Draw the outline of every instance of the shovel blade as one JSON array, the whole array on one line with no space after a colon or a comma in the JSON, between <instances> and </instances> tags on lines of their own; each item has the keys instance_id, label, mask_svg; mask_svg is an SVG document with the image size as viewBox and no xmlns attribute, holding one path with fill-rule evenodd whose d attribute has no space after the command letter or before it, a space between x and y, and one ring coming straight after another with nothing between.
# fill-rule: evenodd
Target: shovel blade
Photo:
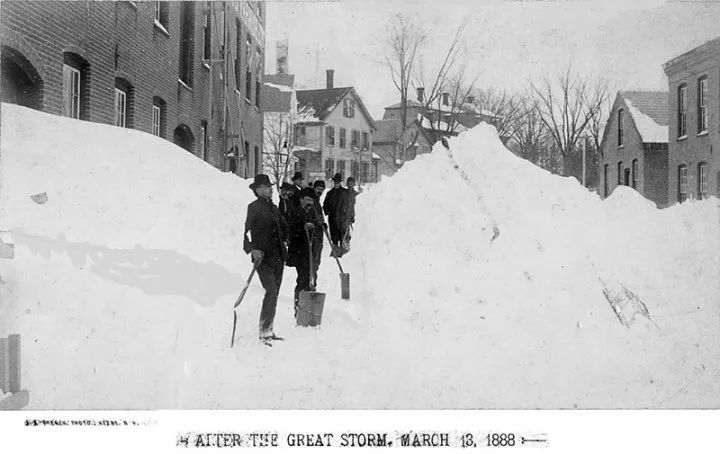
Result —
<instances>
[{"instance_id":1,"label":"shovel blade","mask_svg":"<svg viewBox=\"0 0 720 454\"><path fill-rule=\"evenodd\" d=\"M350 277L349 273L340 273L341 287L341 298L346 300L350 299Z\"/></svg>"},{"instance_id":2,"label":"shovel blade","mask_svg":"<svg viewBox=\"0 0 720 454\"><path fill-rule=\"evenodd\" d=\"M300 326L319 326L321 323L323 309L326 294L324 293L313 291L301 291L299 295L297 317L297 324Z\"/></svg>"}]
</instances>

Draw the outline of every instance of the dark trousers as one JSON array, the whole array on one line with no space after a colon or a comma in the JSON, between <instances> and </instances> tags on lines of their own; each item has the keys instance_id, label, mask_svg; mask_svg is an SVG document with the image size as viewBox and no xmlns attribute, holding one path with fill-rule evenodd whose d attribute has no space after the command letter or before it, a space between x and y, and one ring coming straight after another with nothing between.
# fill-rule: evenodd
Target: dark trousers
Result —
<instances>
[{"instance_id":1,"label":"dark trousers","mask_svg":"<svg viewBox=\"0 0 720 454\"><path fill-rule=\"evenodd\" d=\"M334 220L331 220L329 224L329 228L331 240L334 245L339 246L341 243L344 234Z\"/></svg>"},{"instance_id":2,"label":"dark trousers","mask_svg":"<svg viewBox=\"0 0 720 454\"><path fill-rule=\"evenodd\" d=\"M265 294L261 310L259 327L261 332L272 332L278 297L281 284L284 267L284 263L281 258L270 258L266 257L258 267L257 272L262 285L265 290Z\"/></svg>"}]
</instances>

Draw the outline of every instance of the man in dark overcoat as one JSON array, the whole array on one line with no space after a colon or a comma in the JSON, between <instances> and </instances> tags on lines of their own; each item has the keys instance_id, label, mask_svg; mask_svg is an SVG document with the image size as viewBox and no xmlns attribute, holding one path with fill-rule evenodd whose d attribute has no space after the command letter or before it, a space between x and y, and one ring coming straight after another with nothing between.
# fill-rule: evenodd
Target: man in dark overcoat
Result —
<instances>
[{"instance_id":1,"label":"man in dark overcoat","mask_svg":"<svg viewBox=\"0 0 720 454\"><path fill-rule=\"evenodd\" d=\"M312 285L310 262L310 246L316 229L322 228L322 217L315 212L314 203L314 192L312 188L305 188L297 195L299 202L298 209L294 210L290 218L289 227L289 243L287 265L297 269L297 277L295 291L295 302L296 312L300 291L314 290Z\"/></svg>"},{"instance_id":2,"label":"man in dark overcoat","mask_svg":"<svg viewBox=\"0 0 720 454\"><path fill-rule=\"evenodd\" d=\"M333 246L340 247L344 234L348 227L348 202L347 189L343 188L341 184L342 180L342 174L336 173L333 177L334 186L326 195L323 205L324 212L328 217L329 230L331 239Z\"/></svg>"},{"instance_id":3,"label":"man in dark overcoat","mask_svg":"<svg viewBox=\"0 0 720 454\"><path fill-rule=\"evenodd\" d=\"M254 182L248 186L256 195L257 199L248 205L244 235L244 251L250 255L265 292L260 315L259 334L261 340L268 339L278 339L273 330L273 325L287 251L286 244L288 237L288 225L278 209L272 202L272 185L267 175L260 174L255 176Z\"/></svg>"}]
</instances>

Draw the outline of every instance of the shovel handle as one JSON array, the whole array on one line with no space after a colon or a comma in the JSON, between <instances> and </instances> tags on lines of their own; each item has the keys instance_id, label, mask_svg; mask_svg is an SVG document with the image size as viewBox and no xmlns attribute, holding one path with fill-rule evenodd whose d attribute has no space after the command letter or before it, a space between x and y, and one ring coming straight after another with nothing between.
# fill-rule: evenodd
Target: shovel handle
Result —
<instances>
[{"instance_id":1,"label":"shovel handle","mask_svg":"<svg viewBox=\"0 0 720 454\"><path fill-rule=\"evenodd\" d=\"M310 284L310 289L314 291L315 285L315 274L313 270L313 258L312 237L310 231L315 229L306 228L305 230L306 234L306 238L308 242L309 262Z\"/></svg>"},{"instance_id":2,"label":"shovel handle","mask_svg":"<svg viewBox=\"0 0 720 454\"><path fill-rule=\"evenodd\" d=\"M323 229L323 230L329 242L331 247L333 250L333 252L335 252L335 247L330 237L327 227L324 224ZM336 261L338 266L341 273L341 274L345 274L340 263L339 258L338 258L336 253L333 253L333 255Z\"/></svg>"}]
</instances>

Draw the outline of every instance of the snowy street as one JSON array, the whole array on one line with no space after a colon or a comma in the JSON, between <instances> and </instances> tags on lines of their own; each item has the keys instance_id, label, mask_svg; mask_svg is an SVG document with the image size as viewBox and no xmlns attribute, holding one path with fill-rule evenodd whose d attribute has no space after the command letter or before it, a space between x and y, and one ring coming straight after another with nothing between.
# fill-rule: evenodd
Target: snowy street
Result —
<instances>
[{"instance_id":1,"label":"snowy street","mask_svg":"<svg viewBox=\"0 0 720 454\"><path fill-rule=\"evenodd\" d=\"M257 341L258 318L263 291L256 277L238 311L238 343L229 349L233 304L252 267L241 246L246 207L254 198L246 180L219 171L167 141L137 131L65 118L3 103L0 166L0 230L12 231L16 257L0 261L0 334L21 333L23 341L23 387L31 391L28 409L486 408L700 408L720 406L720 205L715 197L659 210L630 188L619 188L604 202L573 179L552 175L505 150L492 127L482 124L449 141L456 160L483 193L483 202L498 224L501 236L490 245L491 228L475 201L475 195L451 165L441 144L358 196L352 249L341 261L351 278L351 300L341 300L339 271L325 244L317 288L327 294L321 328L295 327L291 303L296 271L286 266L274 329L287 340L268 348ZM623 326L603 293L601 279L612 292L627 287L646 305L650 319L626 306L629 326ZM48 202L38 204L30 196L45 192ZM429 169L441 185L427 185Z\"/></svg>"}]
</instances>

